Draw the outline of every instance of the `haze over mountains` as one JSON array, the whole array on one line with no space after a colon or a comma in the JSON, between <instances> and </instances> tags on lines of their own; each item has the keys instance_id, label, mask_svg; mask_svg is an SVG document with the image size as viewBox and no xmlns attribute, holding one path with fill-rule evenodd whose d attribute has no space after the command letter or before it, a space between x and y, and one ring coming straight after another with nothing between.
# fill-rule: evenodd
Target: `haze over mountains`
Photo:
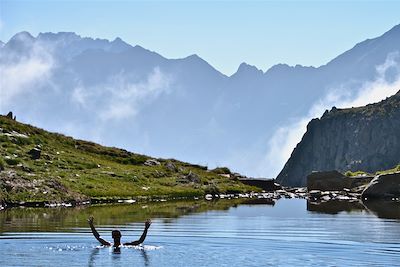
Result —
<instances>
[{"instance_id":1,"label":"haze over mountains","mask_svg":"<svg viewBox=\"0 0 400 267\"><path fill-rule=\"evenodd\" d=\"M396 26L382 36L362 42L323 66L317 67L292 66L277 64L265 72L245 63L241 64L236 73L229 77L215 69L197 55L192 55L182 59L167 59L156 53L137 46L131 46L118 38L112 41L80 37L74 33L43 33L35 37L26 32L18 33L7 42L0 45L0 61L1 93L0 112L4 114L11 110L17 115L17 119L54 131L154 156L169 157L210 166L225 165L246 175L272 177L277 175L304 132L308 120L316 116L321 116L324 110L334 105L341 107L350 107L378 101L397 92L399 88L400 60L400 26Z\"/></svg>"}]
</instances>

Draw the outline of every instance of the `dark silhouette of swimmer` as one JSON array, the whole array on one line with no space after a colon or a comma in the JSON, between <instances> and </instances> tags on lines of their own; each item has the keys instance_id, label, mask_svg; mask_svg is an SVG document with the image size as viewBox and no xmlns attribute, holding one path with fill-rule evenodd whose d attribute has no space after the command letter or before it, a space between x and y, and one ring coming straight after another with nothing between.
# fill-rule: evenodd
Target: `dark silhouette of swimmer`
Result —
<instances>
[{"instance_id":1,"label":"dark silhouette of swimmer","mask_svg":"<svg viewBox=\"0 0 400 267\"><path fill-rule=\"evenodd\" d=\"M114 248L118 248L121 244L121 232L118 230L113 230L112 232L112 236L114 243L112 244L109 242L101 238L99 234L95 228L93 222L94 218L90 217L88 220L91 230L94 236L102 245L107 246L111 246L111 244ZM151 220L149 218L145 223L145 228L141 236L138 240L132 242L124 243L122 244L124 245L128 245L135 246L140 244L143 243L146 237L148 229L149 228L151 224Z\"/></svg>"}]
</instances>

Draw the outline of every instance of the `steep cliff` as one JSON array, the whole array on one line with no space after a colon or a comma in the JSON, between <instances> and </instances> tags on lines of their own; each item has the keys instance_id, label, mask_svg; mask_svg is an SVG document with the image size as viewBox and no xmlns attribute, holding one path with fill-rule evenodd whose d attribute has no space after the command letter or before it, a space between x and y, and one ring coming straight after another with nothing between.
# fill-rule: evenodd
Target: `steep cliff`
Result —
<instances>
[{"instance_id":1,"label":"steep cliff","mask_svg":"<svg viewBox=\"0 0 400 267\"><path fill-rule=\"evenodd\" d=\"M320 119L314 119L309 122L306 132L301 141L292 152L291 156L278 176L277 181L284 185L291 186L305 186L307 175L314 171L338 170L343 172L349 170L354 171L361 170L367 172L373 172L394 167L400 162L400 92L380 102L357 108L339 109L333 107L331 111L326 111Z\"/></svg>"}]
</instances>

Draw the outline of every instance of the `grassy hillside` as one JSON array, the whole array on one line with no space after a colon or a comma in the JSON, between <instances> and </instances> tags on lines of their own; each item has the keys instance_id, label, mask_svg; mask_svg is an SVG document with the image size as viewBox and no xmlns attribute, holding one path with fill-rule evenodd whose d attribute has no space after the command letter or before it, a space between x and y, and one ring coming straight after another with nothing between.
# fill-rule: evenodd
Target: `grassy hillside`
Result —
<instances>
[{"instance_id":1,"label":"grassy hillside","mask_svg":"<svg viewBox=\"0 0 400 267\"><path fill-rule=\"evenodd\" d=\"M258 190L243 184L232 178L220 175L220 170L214 171L208 171L206 167L180 162L175 160L153 159L147 156L133 153L121 149L106 147L90 142L75 139L59 134L51 133L35 127L17 122L4 116L0 116L0 201L10 203L47 201L51 202L117 199L121 198L156 197L182 197L201 196L208 193L235 193ZM40 156L37 160L34 156L39 151Z\"/></svg>"},{"instance_id":2,"label":"grassy hillside","mask_svg":"<svg viewBox=\"0 0 400 267\"><path fill-rule=\"evenodd\" d=\"M374 176L381 174L386 174L390 173L399 172L400 170L400 164L393 168L391 169L378 171L374 173L369 173L361 171L357 171L355 172L349 171L345 172L345 175L348 176L359 176L363 175Z\"/></svg>"}]
</instances>

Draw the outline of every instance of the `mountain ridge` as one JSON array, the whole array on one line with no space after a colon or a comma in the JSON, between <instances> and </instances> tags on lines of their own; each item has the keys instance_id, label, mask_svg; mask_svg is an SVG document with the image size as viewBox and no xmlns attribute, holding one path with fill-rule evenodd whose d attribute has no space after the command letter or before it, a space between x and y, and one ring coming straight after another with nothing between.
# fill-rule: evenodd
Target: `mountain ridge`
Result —
<instances>
[{"instance_id":1,"label":"mountain ridge","mask_svg":"<svg viewBox=\"0 0 400 267\"><path fill-rule=\"evenodd\" d=\"M278 64L264 72L246 63L240 65L237 72L231 76L226 76L197 55L176 59L168 59L157 53L138 46L112 48L110 44L117 40L105 42L82 38L77 42L63 46L63 37L56 41L25 42L22 47L2 46L0 51L5 57L0 58L1 69L15 74L14 68L18 66L20 73L30 73L24 83L19 82L25 75L18 75L4 83L6 96L0 108L3 113L13 110L21 120L54 131L60 131L80 139L96 141L111 146L115 146L167 158L171 157L212 166L226 165L250 176L273 177L280 171L285 162L274 162L276 157L263 160L272 148L269 141L281 127L308 114L312 106L338 88L345 90L349 97L360 95L364 85L375 80L381 74L376 71L389 62L399 65L400 57L390 53L400 51L400 34L396 31L379 38L365 49L348 50L345 57L335 57L341 59L319 67L293 66ZM391 80L397 77L399 70L392 67L382 78ZM42 101L33 101L39 96ZM41 68L32 69L33 65ZM72 40L78 35L72 35Z\"/></svg>"}]
</instances>

